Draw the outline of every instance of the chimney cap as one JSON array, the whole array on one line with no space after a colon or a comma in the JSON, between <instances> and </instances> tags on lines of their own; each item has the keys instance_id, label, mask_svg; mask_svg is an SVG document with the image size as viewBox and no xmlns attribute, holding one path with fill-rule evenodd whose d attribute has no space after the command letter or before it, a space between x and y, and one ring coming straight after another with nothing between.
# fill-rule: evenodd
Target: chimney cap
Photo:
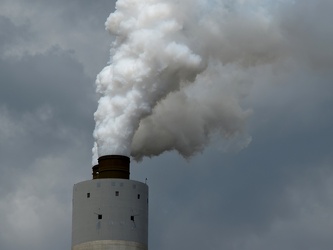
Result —
<instances>
[{"instance_id":1,"label":"chimney cap","mask_svg":"<svg viewBox=\"0 0 333 250\"><path fill-rule=\"evenodd\" d=\"M105 155L98 158L98 162L99 164L93 167L93 179L108 178L112 178L129 179L130 172L129 167L130 169L130 158L126 156L122 155Z\"/></svg>"},{"instance_id":2,"label":"chimney cap","mask_svg":"<svg viewBox=\"0 0 333 250\"><path fill-rule=\"evenodd\" d=\"M123 159L124 161L126 160L130 161L130 158L128 156L120 155L106 155L102 156L98 158L98 162L109 159Z\"/></svg>"}]
</instances>

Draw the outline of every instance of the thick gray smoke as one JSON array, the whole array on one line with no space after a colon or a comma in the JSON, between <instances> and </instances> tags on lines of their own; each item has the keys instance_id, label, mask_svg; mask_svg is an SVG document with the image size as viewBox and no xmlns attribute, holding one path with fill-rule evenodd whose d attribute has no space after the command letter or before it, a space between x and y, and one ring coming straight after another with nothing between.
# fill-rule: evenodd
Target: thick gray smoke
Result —
<instances>
[{"instance_id":1,"label":"thick gray smoke","mask_svg":"<svg viewBox=\"0 0 333 250\"><path fill-rule=\"evenodd\" d=\"M111 50L110 64L103 69L96 78L97 92L101 95L95 117L96 125L94 136L96 141L93 151L93 163L100 156L108 154L130 155L139 160L145 156L153 156L169 150L176 150L186 158L202 150L213 136L220 135L227 140L237 137L243 138L242 146L246 146L251 141L244 130L246 121L251 112L242 102L255 78L263 69L270 70L271 65L276 64L288 57L288 47L280 28L277 16L283 4L261 0L237 0L231 1L215 0L117 0L116 11L108 17L105 28L116 37Z\"/></svg>"}]
</instances>

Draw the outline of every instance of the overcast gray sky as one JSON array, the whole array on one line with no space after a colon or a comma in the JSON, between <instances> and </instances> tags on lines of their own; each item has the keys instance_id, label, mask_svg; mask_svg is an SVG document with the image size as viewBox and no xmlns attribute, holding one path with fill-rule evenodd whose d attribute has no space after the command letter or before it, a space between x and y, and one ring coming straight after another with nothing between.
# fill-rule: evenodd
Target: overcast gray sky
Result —
<instances>
[{"instance_id":1,"label":"overcast gray sky","mask_svg":"<svg viewBox=\"0 0 333 250\"><path fill-rule=\"evenodd\" d=\"M149 248L163 250L177 249L280 250L331 250L333 243L333 115L333 2L329 0L284 0L279 7L271 7L274 23L278 28L282 45L274 53L284 55L272 64L260 66L251 76L251 87L241 103L245 108L253 111L246 124L246 132L252 139L251 143L241 151L230 149L229 143L216 135L202 153L186 160L174 152L165 153L157 157L144 159L141 163L132 162L131 178L143 182L147 177L150 189ZM109 60L109 47L113 38L105 31L104 23L109 14L114 10L114 1L62 0L55 1L43 0L0 0L0 236L0 250L47 250L71 249L71 209L72 187L75 183L91 178L91 149L93 145L94 113L97 107L97 98L94 84L96 76ZM251 42L246 40L247 36L239 35L246 45ZM248 0L254 5L260 1Z\"/></svg>"}]
</instances>

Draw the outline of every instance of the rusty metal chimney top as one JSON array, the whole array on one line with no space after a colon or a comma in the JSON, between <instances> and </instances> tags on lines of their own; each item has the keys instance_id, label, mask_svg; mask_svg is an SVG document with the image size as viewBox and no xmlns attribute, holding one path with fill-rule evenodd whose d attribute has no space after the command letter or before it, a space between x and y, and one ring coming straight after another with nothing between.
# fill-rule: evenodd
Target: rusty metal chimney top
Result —
<instances>
[{"instance_id":1,"label":"rusty metal chimney top","mask_svg":"<svg viewBox=\"0 0 333 250\"><path fill-rule=\"evenodd\" d=\"M98 160L98 165L96 165L92 168L93 172L93 179L112 178L125 179L129 179L130 171L130 158L126 156L120 155L104 155L106 156L101 156Z\"/></svg>"}]
</instances>

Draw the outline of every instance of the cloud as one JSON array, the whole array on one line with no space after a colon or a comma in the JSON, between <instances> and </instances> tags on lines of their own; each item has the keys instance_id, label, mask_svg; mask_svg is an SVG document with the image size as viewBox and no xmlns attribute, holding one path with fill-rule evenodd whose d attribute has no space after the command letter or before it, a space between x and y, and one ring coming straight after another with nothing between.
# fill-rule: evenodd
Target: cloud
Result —
<instances>
[{"instance_id":1,"label":"cloud","mask_svg":"<svg viewBox=\"0 0 333 250\"><path fill-rule=\"evenodd\" d=\"M46 52L52 47L57 46L65 50L72 50L79 61L84 67L85 72L95 77L100 68L107 62L108 58L107 54L109 49L110 39L108 35L104 30L104 23L107 16L114 5L114 1L103 0L93 4L88 1L47 1L33 0L28 2L21 0L13 2L5 0L0 3L0 16L9 19L12 24L21 28L22 34L27 31L32 34L32 39L22 39L17 43L7 45L5 55L9 57L13 56L20 57L30 53L32 55Z\"/></svg>"},{"instance_id":2,"label":"cloud","mask_svg":"<svg viewBox=\"0 0 333 250\"><path fill-rule=\"evenodd\" d=\"M0 51L0 73L1 77L0 106L0 152L1 164L0 219L2 226L0 230L0 248L6 250L19 248L32 249L54 249L65 248L70 245L71 191L74 177L76 181L88 178L76 166L86 166L85 161L90 162L90 156L92 141L91 132L93 128L94 97L92 85L93 79L85 74L83 67L71 52L57 47L52 47L43 53L31 54L24 54L19 57L9 57L3 54L8 46L20 46L20 42L26 38L35 39L28 26L15 25L7 18L2 18L0 23L6 36L1 40ZM87 158L83 155L77 153L86 151ZM44 225L49 225L47 230Z\"/></svg>"}]
</instances>

